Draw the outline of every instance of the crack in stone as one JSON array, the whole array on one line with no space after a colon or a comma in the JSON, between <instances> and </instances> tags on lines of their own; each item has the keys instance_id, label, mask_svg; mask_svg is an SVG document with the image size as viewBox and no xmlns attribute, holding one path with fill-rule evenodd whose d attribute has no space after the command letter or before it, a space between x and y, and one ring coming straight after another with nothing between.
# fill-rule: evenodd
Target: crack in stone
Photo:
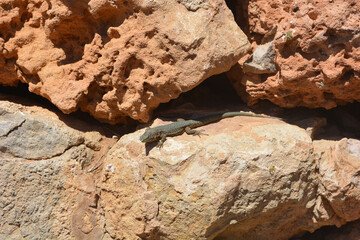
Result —
<instances>
[{"instance_id":1,"label":"crack in stone","mask_svg":"<svg viewBox=\"0 0 360 240\"><path fill-rule=\"evenodd\" d=\"M25 123L26 119L23 119L19 124L15 126L11 129L5 134L2 136L0 136L2 138L8 137L10 133L11 133L17 130L18 129Z\"/></svg>"}]
</instances>

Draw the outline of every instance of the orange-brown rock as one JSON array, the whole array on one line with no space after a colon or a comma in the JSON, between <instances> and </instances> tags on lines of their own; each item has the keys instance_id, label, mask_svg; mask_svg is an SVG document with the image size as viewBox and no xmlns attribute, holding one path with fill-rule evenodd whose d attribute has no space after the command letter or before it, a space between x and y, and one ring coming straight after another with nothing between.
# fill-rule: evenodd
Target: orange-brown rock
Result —
<instances>
[{"instance_id":1,"label":"orange-brown rock","mask_svg":"<svg viewBox=\"0 0 360 240\"><path fill-rule=\"evenodd\" d=\"M359 219L360 215L360 207L359 203L360 199L360 178L359 174L360 166L360 141L355 139L343 139L331 145L324 146L324 144L316 144L316 150L322 153L321 159L319 161L319 172L320 176L319 195L327 200L325 204L319 205L320 215L327 216L338 220L337 226L339 226L345 222L353 221Z\"/></svg>"},{"instance_id":2,"label":"orange-brown rock","mask_svg":"<svg viewBox=\"0 0 360 240\"><path fill-rule=\"evenodd\" d=\"M254 104L261 99L267 99L278 105L285 107L305 106L313 108L320 107L329 109L341 104L360 100L360 2L356 0L345 0L331 1L327 0L311 1L272 1L262 0L256 1L250 0L247 7L243 1L238 1L238 9L247 9L249 23L246 27L250 38L253 42L254 51L273 39L272 45L272 51L263 52L262 58L256 57L260 62L250 60L252 66L258 66L257 69L249 70L245 62L250 56L241 60L228 75L232 80L237 90L250 105ZM277 26L276 34L271 39L267 34Z\"/></svg>"},{"instance_id":3,"label":"orange-brown rock","mask_svg":"<svg viewBox=\"0 0 360 240\"><path fill-rule=\"evenodd\" d=\"M98 119L110 123L124 122L127 117L142 121L148 121L152 110L162 102L166 102L193 88L209 76L226 71L247 51L250 46L246 37L233 20L233 16L223 0L207 1L149 1L135 0L125 1L95 0L88 1L34 0L30 1L20 0L0 1L0 84L15 85L20 81L29 84L29 90L48 99L66 114L80 109L86 111Z\"/></svg>"},{"instance_id":4,"label":"orange-brown rock","mask_svg":"<svg viewBox=\"0 0 360 240\"><path fill-rule=\"evenodd\" d=\"M338 142L332 141L312 141L309 133L303 129L277 120L240 117L234 117L201 127L209 135L203 137L184 135L168 138L161 149L155 148L155 144L145 145L138 140L143 130L122 137L110 152L104 163L103 173L102 196L105 208L106 230L113 238L134 239L143 237L151 239L179 239L234 239L234 236L240 236L244 239L288 239L293 236L308 231L312 232L324 225L341 225L360 217L359 206L359 191L360 187L357 175L360 145L360 141L353 139L344 139ZM341 170L338 164L345 165ZM160 124L157 120L154 125Z\"/></svg>"}]
</instances>

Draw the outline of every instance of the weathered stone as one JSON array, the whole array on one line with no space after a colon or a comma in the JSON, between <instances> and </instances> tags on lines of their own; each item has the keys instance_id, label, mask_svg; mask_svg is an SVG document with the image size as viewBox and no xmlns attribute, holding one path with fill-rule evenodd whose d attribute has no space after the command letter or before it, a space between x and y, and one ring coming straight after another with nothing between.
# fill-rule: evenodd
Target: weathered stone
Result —
<instances>
[{"instance_id":1,"label":"weathered stone","mask_svg":"<svg viewBox=\"0 0 360 240\"><path fill-rule=\"evenodd\" d=\"M106 230L113 238L136 239L144 238L155 239L231 239L235 236L239 236L243 239L288 239L305 231L312 232L324 225L341 225L360 217L358 207L359 186L356 173L359 169L357 162L360 156L357 147L358 141L345 139L339 142L331 141L315 141L315 151L308 131L276 120L240 117L236 117L201 127L208 135L200 137L185 135L168 138L161 149L154 148L156 144L145 145L138 140L143 130L122 137L110 152L104 163L102 191L106 222ZM336 163L348 166L339 171ZM338 173L340 178L332 178L334 172ZM336 192L331 190L334 184L338 186ZM332 152L335 143L337 154Z\"/></svg>"},{"instance_id":2,"label":"weathered stone","mask_svg":"<svg viewBox=\"0 0 360 240\"><path fill-rule=\"evenodd\" d=\"M185 134L167 139L162 149L146 147L139 140L142 131L122 137L104 162L104 166L112 165L112 171L107 167L103 171L102 195L105 207L106 229L112 237L130 239L145 236L149 237L164 236L168 239L211 239L217 236L220 239L231 239L234 234L245 239L275 239L285 239L307 227L312 218L308 218L315 203L316 185L317 185L315 163L312 153L311 139L304 130L275 120L240 117L235 117L202 127L209 136L189 136ZM281 229L292 229L288 231L281 231Z\"/></svg>"},{"instance_id":3,"label":"weathered stone","mask_svg":"<svg viewBox=\"0 0 360 240\"><path fill-rule=\"evenodd\" d=\"M40 107L33 106L29 107L0 100L0 125L2 133L0 139L0 239L100 239L104 234L104 223L98 203L98 196L93 175L85 174L84 170L99 154L85 145L99 139L99 135L89 132L85 134L66 125L58 119L55 114ZM101 152L106 146L102 141L102 147L96 151Z\"/></svg>"},{"instance_id":4,"label":"weathered stone","mask_svg":"<svg viewBox=\"0 0 360 240\"><path fill-rule=\"evenodd\" d=\"M275 64L275 53L273 49L273 43L272 41L265 44L257 46L257 47L252 55L248 60L244 62L243 66L243 70L245 73L264 74L274 73L278 71L277 70Z\"/></svg>"},{"instance_id":5,"label":"weathered stone","mask_svg":"<svg viewBox=\"0 0 360 240\"><path fill-rule=\"evenodd\" d=\"M35 119L28 116L26 118L22 118L17 117L7 119L2 117L1 122L6 122L10 125L14 118L18 118L19 120L14 128L6 136L0 137L0 151L9 155L26 159L46 159L60 155L70 148L82 144L84 141L84 137L80 134L68 129L62 127L56 123L52 123L48 120L39 118Z\"/></svg>"},{"instance_id":6,"label":"weathered stone","mask_svg":"<svg viewBox=\"0 0 360 240\"><path fill-rule=\"evenodd\" d=\"M3 137L7 135L16 128L20 126L24 123L25 120L24 117L19 114L18 115L10 114L4 109L0 108L0 137ZM1 146L1 142L0 144Z\"/></svg>"},{"instance_id":7,"label":"weathered stone","mask_svg":"<svg viewBox=\"0 0 360 240\"><path fill-rule=\"evenodd\" d=\"M316 121L306 121L301 125L303 129L276 119L237 117L226 119L198 128L207 134L200 137L185 134L167 139L162 149L155 148L155 144L144 144L138 140L144 129L123 136L108 153L109 143L117 141L90 131L83 133L70 127L84 125L83 121L75 124L68 120L66 125L59 120L59 116L36 106L27 107L5 101L0 101L1 117L3 122L15 121L16 125L3 124L7 129L1 139L0 143L17 131L23 131L19 141L14 141L15 145L27 146L26 139L36 139L44 131L50 131L54 137L66 133L72 134L62 136L67 139L83 139L79 145L70 145L63 153L40 160L18 157L0 151L0 239L113 239L232 239L235 235L247 239L286 239L306 231L312 232L322 226L333 225L341 226L360 217L359 205L360 187L358 179L360 152L359 141L354 139L344 139L340 141L311 140L308 128L316 128ZM39 138L39 145L51 152L65 142L45 141ZM35 123L41 131L21 130L26 122ZM154 125L161 124L158 119Z\"/></svg>"},{"instance_id":8,"label":"weathered stone","mask_svg":"<svg viewBox=\"0 0 360 240\"><path fill-rule=\"evenodd\" d=\"M28 84L30 91L47 98L66 114L80 109L87 112L99 120L111 123L125 122L128 117L142 121L148 121L152 112L160 103L168 101L193 88L212 75L226 71L244 55L250 46L246 37L233 20L233 16L223 0L207 1L166 0L154 1L119 1L101 0L64 2L59 0L37 1L16 0L5 3L0 3L1 21L0 33L3 37L0 42L0 83L8 85L16 85L19 80Z\"/></svg>"},{"instance_id":9,"label":"weathered stone","mask_svg":"<svg viewBox=\"0 0 360 240\"><path fill-rule=\"evenodd\" d=\"M328 109L351 102L360 101L360 60L359 56L360 50L360 2L355 0L342 0L336 1L320 0L315 2L302 0L298 1L283 1L252 0L248 1L237 1L238 9L247 9L249 25L244 27L249 30L249 37L252 42L254 49L258 49L256 42L260 42L262 36L266 37L267 33L278 27L274 40L275 64L278 71L272 74L265 75L261 72L251 71L251 74L241 74L241 68L247 69L245 62L245 57L233 67L229 76L238 92L247 103L251 105L255 104L262 99L266 99L282 107L291 107L302 106L314 108L321 107ZM241 19L242 15L239 15L236 19ZM264 64L268 61L260 60Z\"/></svg>"},{"instance_id":10,"label":"weathered stone","mask_svg":"<svg viewBox=\"0 0 360 240\"><path fill-rule=\"evenodd\" d=\"M356 220L360 218L360 178L359 174L360 168L360 141L353 139L342 139L342 140L332 145L325 151L323 149L323 144L316 148L322 150L327 153L323 155L319 161L319 170L320 178L319 195L327 200L328 207L330 215L336 216L339 220L338 226L342 223Z\"/></svg>"}]
</instances>

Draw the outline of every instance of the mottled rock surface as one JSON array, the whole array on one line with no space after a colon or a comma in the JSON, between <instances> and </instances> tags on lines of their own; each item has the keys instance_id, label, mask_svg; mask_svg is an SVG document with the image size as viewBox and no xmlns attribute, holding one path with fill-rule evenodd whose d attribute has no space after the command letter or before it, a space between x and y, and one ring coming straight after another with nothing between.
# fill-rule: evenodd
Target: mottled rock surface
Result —
<instances>
[{"instance_id":1,"label":"mottled rock surface","mask_svg":"<svg viewBox=\"0 0 360 240\"><path fill-rule=\"evenodd\" d=\"M325 201L321 207L319 215L326 215L337 220L337 227L346 222L353 221L359 219L360 213L360 141L353 139L343 139L332 145L325 145L327 149L324 149L324 144L315 144L317 152L323 154L319 160L319 175L320 183L318 191L321 197L327 200Z\"/></svg>"},{"instance_id":2,"label":"mottled rock surface","mask_svg":"<svg viewBox=\"0 0 360 240\"><path fill-rule=\"evenodd\" d=\"M29 84L29 90L48 99L66 114L80 109L89 113L99 120L111 123L125 122L128 117L142 121L148 121L152 112L160 103L168 101L193 88L210 76L226 71L243 56L250 46L246 37L233 20L233 16L223 0L207 1L140 1L136 0L126 1L95 0L87 1L36 0L30 1L18 0L0 2L0 84L15 85L20 81Z\"/></svg>"},{"instance_id":3,"label":"mottled rock surface","mask_svg":"<svg viewBox=\"0 0 360 240\"><path fill-rule=\"evenodd\" d=\"M327 0L311 1L283 1L251 0L249 1L237 1L236 14L236 19L243 19L246 11L248 19L248 24L243 26L252 42L254 55L258 49L274 28L278 27L276 33L273 37L273 58L277 71L273 73L258 69L249 70L245 63L252 57L245 57L234 66L228 75L232 80L237 91L248 104L253 105L261 99L266 99L282 107L304 106L313 108L320 107L328 109L353 101L360 101L360 6L360 2L356 0L345 0L331 1ZM270 60L265 58L257 66L267 64Z\"/></svg>"},{"instance_id":4,"label":"mottled rock surface","mask_svg":"<svg viewBox=\"0 0 360 240\"><path fill-rule=\"evenodd\" d=\"M15 114L8 112L4 109L0 107L0 121L6 126L2 129L6 133L0 136L0 149L3 153L13 157L17 157L25 159L48 159L60 155L66 151L66 150L84 143L84 137L80 134L65 128L62 128L61 124L37 117L36 119L29 116L25 117L25 113L19 112ZM47 147L51 145L51 149Z\"/></svg>"},{"instance_id":5,"label":"mottled rock surface","mask_svg":"<svg viewBox=\"0 0 360 240\"><path fill-rule=\"evenodd\" d=\"M360 212L354 203L359 203L358 194L360 187L356 180L351 189L342 187L352 183L359 169L356 164L353 168L344 168L340 173L341 183L335 179L330 183L326 182L326 173L337 171L335 165L325 164L325 161L338 162L340 156L355 165L360 159L358 152L360 141L343 139L340 143L325 141L323 147L315 150L309 134L303 129L275 120L240 117L234 117L200 128L210 135L200 137L184 135L167 139L162 149L153 148L151 144L146 147L138 140L143 131L139 131L121 138L111 151L104 162L102 192L105 207L106 229L111 236L128 239L144 237L151 239L231 239L235 236L240 236L244 239L286 239L306 231L313 231L324 225L340 225L360 217ZM342 154L327 158L322 155L330 154L335 145ZM349 203L349 208L335 209L345 203ZM325 188L332 186L339 189L335 192ZM351 146L346 145L345 142L351 142ZM321 175L317 173L320 165Z\"/></svg>"},{"instance_id":6,"label":"mottled rock surface","mask_svg":"<svg viewBox=\"0 0 360 240\"><path fill-rule=\"evenodd\" d=\"M187 135L169 137L161 150L155 147L156 143L146 145L138 140L144 129L122 136L118 142L92 129L97 125L84 128L88 123L73 119L69 121L61 114L56 114L37 106L26 106L2 100L0 104L0 219L0 239L67 239L233 239L234 235L249 239L284 239L329 225L339 226L360 218L359 200L360 140L344 138L340 141L312 140L313 131L317 132L316 121L306 121L302 128L274 119L242 117L229 118L201 127L205 134L200 137ZM162 120L157 120L153 125L164 124Z\"/></svg>"},{"instance_id":7,"label":"mottled rock surface","mask_svg":"<svg viewBox=\"0 0 360 240\"><path fill-rule=\"evenodd\" d=\"M28 107L2 100L0 104L0 217L0 239L91 239L96 240L101 239L104 234L104 222L101 218L101 210L97 204L98 196L95 185L95 179L84 170L94 161L108 150L109 140L95 131L85 133L68 126L55 114L41 107Z\"/></svg>"},{"instance_id":8,"label":"mottled rock surface","mask_svg":"<svg viewBox=\"0 0 360 240\"><path fill-rule=\"evenodd\" d=\"M325 235L330 239L357 239L360 214L360 120L354 113L360 106L353 104L346 108L336 108L328 111L296 109L284 111L265 102L262 106L266 113L281 113L286 120L242 117L228 118L199 128L204 134L200 136L182 135L168 138L161 149L155 147L157 143L145 144L138 140L145 126L127 127L126 131L131 133L124 136L121 127L99 123L83 113L67 115L61 113L47 103L48 110L20 97L10 97L4 93L10 88L0 87L0 239L132 239L202 239L231 240L236 236L241 239L280 240L304 236L322 227L340 226L346 234ZM159 103L168 101L193 88L209 76L225 71L234 63L239 62L228 74L242 97L251 105L265 98L284 107L301 106L331 108L337 105L359 99L359 52L360 46L359 15L360 5L356 0L315 1L227 1L236 14L235 19L252 41L252 53L239 59L249 48L248 40L235 24L224 0L148 0L87 0L73 1L51 0L0 0L0 84L26 86L33 92L48 99L66 114L80 109L105 122L124 123L130 118L146 122ZM237 108L234 104L239 98L227 98L231 91L221 94L221 86L217 85L214 93L203 88L193 92L192 96L170 104L170 111L163 111L172 121L179 117L192 118L218 109ZM201 102L212 110L200 111L195 102ZM151 126L168 123L158 118Z\"/></svg>"}]
</instances>

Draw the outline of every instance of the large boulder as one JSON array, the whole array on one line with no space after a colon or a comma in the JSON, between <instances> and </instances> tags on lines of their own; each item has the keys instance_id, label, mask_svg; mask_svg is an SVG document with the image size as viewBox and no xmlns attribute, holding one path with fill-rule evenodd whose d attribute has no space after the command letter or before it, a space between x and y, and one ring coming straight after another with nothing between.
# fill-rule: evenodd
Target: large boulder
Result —
<instances>
[{"instance_id":1,"label":"large boulder","mask_svg":"<svg viewBox=\"0 0 360 240\"><path fill-rule=\"evenodd\" d=\"M15 85L20 81L29 84L29 90L48 99L66 114L80 109L86 111L99 120L111 123L125 122L129 118L146 122L150 117L152 110L161 103L166 102L193 88L210 76L229 70L249 48L249 42L234 20L231 12L227 7L224 0L208 1L165 0L157 1L142 1L138 0L122 1L99 0L81 1L42 0L38 1L15 0L0 3L0 84Z\"/></svg>"},{"instance_id":2,"label":"large boulder","mask_svg":"<svg viewBox=\"0 0 360 240\"><path fill-rule=\"evenodd\" d=\"M106 222L106 230L113 238L134 239L234 239L234 235L245 239L288 239L292 236L315 230L325 225L341 225L360 217L359 206L359 187L357 174L360 142L355 140L313 142L308 132L303 129L277 120L242 117L234 117L199 128L209 135L195 136L184 135L168 138L159 150L154 143L146 145L140 142L139 138L143 130L122 137L110 152L104 163L102 191ZM340 171L337 178L332 177L340 157L347 167ZM332 154L332 149L336 145L336 155ZM353 188L346 188L350 183ZM158 120L154 125L160 124Z\"/></svg>"}]
</instances>

